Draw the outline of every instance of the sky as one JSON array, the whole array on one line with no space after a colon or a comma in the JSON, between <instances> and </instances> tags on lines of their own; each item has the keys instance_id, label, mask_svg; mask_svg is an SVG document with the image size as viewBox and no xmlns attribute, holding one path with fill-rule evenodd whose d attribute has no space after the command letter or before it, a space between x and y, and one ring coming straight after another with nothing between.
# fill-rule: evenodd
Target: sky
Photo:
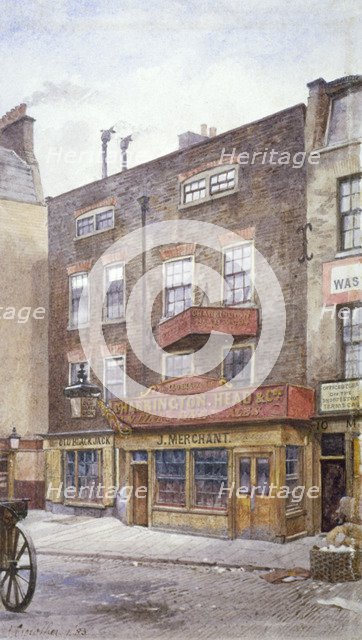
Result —
<instances>
[{"instance_id":1,"label":"sky","mask_svg":"<svg viewBox=\"0 0 362 640\"><path fill-rule=\"evenodd\" d=\"M328 81L345 75L362 73L358 63L362 60L360 0L198 0L181 1L107 0L0 0L0 58L2 62L0 104L1 115L23 101L28 104L28 114L35 118L35 149L40 166L45 195L54 196L101 177L101 130L114 125L116 132L109 146L109 175L121 170L119 140L130 133L134 138L129 149L129 166L134 166L178 149L178 133L188 130L199 132L201 123L217 127L218 133L237 127L298 103L307 101L307 83L321 76Z\"/></svg>"}]
</instances>

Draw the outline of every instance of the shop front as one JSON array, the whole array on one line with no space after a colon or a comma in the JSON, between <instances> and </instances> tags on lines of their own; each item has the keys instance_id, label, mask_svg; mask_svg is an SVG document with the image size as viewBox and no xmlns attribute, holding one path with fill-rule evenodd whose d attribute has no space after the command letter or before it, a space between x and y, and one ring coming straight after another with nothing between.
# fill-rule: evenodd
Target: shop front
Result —
<instances>
[{"instance_id":1,"label":"shop front","mask_svg":"<svg viewBox=\"0 0 362 640\"><path fill-rule=\"evenodd\" d=\"M174 380L163 383L131 406L117 401L112 406L118 418L131 426L131 433L115 436L115 445L120 460L118 481L121 488L122 507L119 511L124 523L153 527L167 530L219 537L262 539L282 542L314 531L312 502L317 496L313 475L314 440L309 421L314 407L313 390L287 385L277 385L260 388L248 396L245 392L230 406L231 394L239 393L225 385L218 388L210 399L221 410L202 418L192 418L186 397L179 394L185 392L185 384L190 394L193 386L200 391L211 382L189 379ZM165 407L168 403L179 419L152 414L157 409L157 405Z\"/></svg>"},{"instance_id":2,"label":"shop front","mask_svg":"<svg viewBox=\"0 0 362 640\"><path fill-rule=\"evenodd\" d=\"M58 434L49 434L44 441L46 477L45 493L46 501L46 508L51 511L99 516L107 514L112 510L115 496L114 481L114 443L113 430L86 433L82 432Z\"/></svg>"}]
</instances>

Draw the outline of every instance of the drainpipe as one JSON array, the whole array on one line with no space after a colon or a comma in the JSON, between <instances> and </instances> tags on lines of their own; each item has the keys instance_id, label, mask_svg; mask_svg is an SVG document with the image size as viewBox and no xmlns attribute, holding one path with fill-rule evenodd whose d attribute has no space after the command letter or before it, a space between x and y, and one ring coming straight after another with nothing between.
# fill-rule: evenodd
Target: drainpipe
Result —
<instances>
[{"instance_id":1,"label":"drainpipe","mask_svg":"<svg viewBox=\"0 0 362 640\"><path fill-rule=\"evenodd\" d=\"M149 210L149 197L143 194L138 200L141 210L141 226L142 232L141 243L142 259L141 264L142 276L144 276L146 272L146 229L145 231L146 223L146 217ZM146 299L146 295L145 282L143 278L142 283L142 297L144 301ZM143 357L146 348L145 341L146 336L144 334L142 337L142 351ZM146 374L146 367L143 361L143 384Z\"/></svg>"}]
</instances>

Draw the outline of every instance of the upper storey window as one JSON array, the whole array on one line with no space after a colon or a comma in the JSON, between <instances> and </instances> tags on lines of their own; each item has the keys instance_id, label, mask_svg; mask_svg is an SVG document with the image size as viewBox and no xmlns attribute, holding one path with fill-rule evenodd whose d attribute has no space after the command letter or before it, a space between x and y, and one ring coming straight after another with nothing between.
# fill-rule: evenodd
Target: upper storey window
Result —
<instances>
[{"instance_id":1,"label":"upper storey window","mask_svg":"<svg viewBox=\"0 0 362 640\"><path fill-rule=\"evenodd\" d=\"M228 287L226 288L224 297L226 305L237 305L251 301L252 297L252 280L251 276L252 268L252 253L253 247L252 243L242 243L242 244L224 249L224 277Z\"/></svg>"},{"instance_id":2,"label":"upper storey window","mask_svg":"<svg viewBox=\"0 0 362 640\"><path fill-rule=\"evenodd\" d=\"M170 261L165 263L165 316L170 317L180 313L191 306L192 302L192 258L191 257Z\"/></svg>"},{"instance_id":3,"label":"upper storey window","mask_svg":"<svg viewBox=\"0 0 362 640\"><path fill-rule=\"evenodd\" d=\"M341 240L342 250L356 249L362 247L361 236L361 216L362 204L361 200L362 192L361 188L362 184L362 176L357 175L349 177L340 181L339 186L339 208L341 219Z\"/></svg>"},{"instance_id":4,"label":"upper storey window","mask_svg":"<svg viewBox=\"0 0 362 640\"><path fill-rule=\"evenodd\" d=\"M197 174L183 182L181 186L181 206L189 206L200 202L204 202L229 194L234 193L237 189L237 171L235 166L230 165L226 166L219 166L210 170Z\"/></svg>"},{"instance_id":5,"label":"upper storey window","mask_svg":"<svg viewBox=\"0 0 362 640\"><path fill-rule=\"evenodd\" d=\"M106 207L90 212L88 212L78 217L76 221L76 237L82 237L91 235L114 227L114 209Z\"/></svg>"},{"instance_id":6,"label":"upper storey window","mask_svg":"<svg viewBox=\"0 0 362 640\"><path fill-rule=\"evenodd\" d=\"M327 139L327 144L332 145L341 143L358 138L362 138L362 91L351 93L341 97L337 97L332 100Z\"/></svg>"}]
</instances>

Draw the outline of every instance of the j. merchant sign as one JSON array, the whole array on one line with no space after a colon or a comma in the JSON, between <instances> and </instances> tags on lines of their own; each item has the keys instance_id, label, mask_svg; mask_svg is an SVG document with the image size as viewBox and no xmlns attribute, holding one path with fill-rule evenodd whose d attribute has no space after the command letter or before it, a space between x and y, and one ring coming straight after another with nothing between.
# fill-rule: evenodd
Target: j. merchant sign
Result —
<instances>
[{"instance_id":1,"label":"j. merchant sign","mask_svg":"<svg viewBox=\"0 0 362 640\"><path fill-rule=\"evenodd\" d=\"M362 389L362 380L351 380L347 381L325 383L321 384L320 391L320 411L326 413L355 411L361 409Z\"/></svg>"},{"instance_id":2,"label":"j. merchant sign","mask_svg":"<svg viewBox=\"0 0 362 640\"><path fill-rule=\"evenodd\" d=\"M192 388L192 379L183 378L172 387L173 382L158 386L158 391L163 391L162 395L151 392L146 396L131 400L134 406L118 401L112 402L112 409L120 420L124 419L126 423L134 427L141 426L155 426L179 423L188 424L205 424L235 422L244 421L248 419L257 420L265 420L275 418L286 418L307 419L314 413L314 393L311 389L289 385L276 385L262 387L251 393L246 390L237 390L226 385L216 388L213 393L198 395L203 389L196 390ZM212 410L204 417L194 417L194 410L199 408ZM162 416L162 411L167 411L169 417ZM194 381L200 384L200 379ZM188 398L187 393L192 394Z\"/></svg>"},{"instance_id":3,"label":"j. merchant sign","mask_svg":"<svg viewBox=\"0 0 362 640\"><path fill-rule=\"evenodd\" d=\"M339 304L362 300L362 258L357 257L330 262L323 265L323 283L324 303L328 305Z\"/></svg>"}]
</instances>

